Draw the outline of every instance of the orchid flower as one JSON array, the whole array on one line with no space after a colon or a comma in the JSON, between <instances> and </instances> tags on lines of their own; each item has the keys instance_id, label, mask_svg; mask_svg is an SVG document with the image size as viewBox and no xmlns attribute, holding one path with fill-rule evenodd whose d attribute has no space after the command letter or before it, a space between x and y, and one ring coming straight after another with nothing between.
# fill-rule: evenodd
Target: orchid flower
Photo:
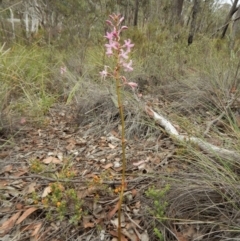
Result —
<instances>
[{"instance_id":1,"label":"orchid flower","mask_svg":"<svg viewBox=\"0 0 240 241\"><path fill-rule=\"evenodd\" d=\"M118 65L117 69L121 69L121 67L123 71L128 72L133 71L132 63L132 59L127 62L125 61L129 59L129 55L131 51L134 46L130 39L125 40L123 41L124 43L121 42L120 36L121 32L127 29L129 27L125 26L121 26L122 22L124 21L124 17L122 17L118 14L112 14L106 22L110 27L111 31L110 32L106 32L105 38L107 39L108 43L105 44L106 50L106 55L109 57L113 57L117 59L118 61L117 65ZM100 72L100 74L104 80L108 75L114 77L116 73L114 70L112 74L108 73L106 66L104 70ZM133 90L137 87L137 84L133 82L127 82L125 76L124 79L124 83L122 84L130 86ZM119 77L123 80L123 75Z\"/></svg>"}]
</instances>

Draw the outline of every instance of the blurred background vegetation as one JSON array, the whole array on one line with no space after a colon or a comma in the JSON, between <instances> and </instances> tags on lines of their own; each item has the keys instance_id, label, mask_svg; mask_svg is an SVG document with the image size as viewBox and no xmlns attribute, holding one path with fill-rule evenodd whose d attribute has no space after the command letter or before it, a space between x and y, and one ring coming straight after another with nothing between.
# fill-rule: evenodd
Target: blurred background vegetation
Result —
<instances>
[{"instance_id":1,"label":"blurred background vegetation","mask_svg":"<svg viewBox=\"0 0 240 241\"><path fill-rule=\"evenodd\" d=\"M45 113L51 105L57 101L71 101L77 92L79 97L84 89L82 83L100 83L99 72L108 61L104 53L104 35L107 30L105 22L109 14L115 12L120 13L125 17L124 24L130 28L124 35L135 43L135 50L133 56L135 67L134 73L129 78L139 83L139 89L150 92L153 90L152 85L159 86L190 78L194 75L211 75L211 81L215 80L217 85L228 82L227 88L236 87L236 70L238 55L238 19L233 17L238 13L237 0L231 5L215 0L202 1L198 0L181 0L177 1L161 0L114 0L61 0L9 1L1 0L0 5L0 41L1 45L0 70L0 79L2 87L0 91L0 101L1 123L15 115L30 115L33 121ZM63 77L60 73L61 66L67 67L67 72ZM226 81L219 81L219 79L232 78L232 82ZM157 88L156 94L163 91Z\"/></svg>"},{"instance_id":2,"label":"blurred background vegetation","mask_svg":"<svg viewBox=\"0 0 240 241\"><path fill-rule=\"evenodd\" d=\"M50 107L56 104L76 105L79 109L78 124L85 124L98 119L98 131L103 131L107 126L112 130L111 122L116 120L118 110L111 101L109 94L113 95L111 87L112 80L102 81L98 73L111 61L105 56L105 34L108 30L105 21L111 13L121 13L125 18L124 23L129 29L123 33L125 38L130 38L135 45L132 55L134 71L127 75L128 80L137 82L144 101L162 111L185 133L202 138L215 145L240 152L240 146L240 86L239 62L240 52L240 10L237 0L233 0L230 4L217 0L82 0L0 0L0 141L10 133L16 133L25 122L36 125L47 125L45 117ZM200 237L185 240L239 240L239 173L240 168L238 160L230 162L220 159L217 155L210 157L188 144L178 144L174 156L181 164L177 174L162 177L172 188L163 193L152 190L147 194L154 199L154 205L150 202L149 207L155 207L157 214L154 225L159 230L171 230L170 220L199 220L206 226ZM136 134L147 139L152 133L159 134L157 128L141 113L142 109L126 90L126 99L128 103L125 109L127 114L126 121L127 135ZM219 117L224 112L224 118L212 127L210 135L204 135L207 123ZM221 237L213 237L209 233L220 233L225 230ZM157 202L165 196L168 204ZM163 226L159 225L162 220L166 221ZM170 240L175 240L172 234ZM160 241L161 235L157 233Z\"/></svg>"},{"instance_id":3,"label":"blurred background vegetation","mask_svg":"<svg viewBox=\"0 0 240 241\"><path fill-rule=\"evenodd\" d=\"M110 65L109 60L105 55L104 45L106 41L104 35L108 31L105 21L112 12L121 13L125 18L124 23L129 29L123 33L125 38L130 38L135 45L132 57L134 64L134 71L126 76L131 81L138 82L139 90L145 96L149 96L171 103L168 107L168 113L174 113L174 119L187 113L190 121L201 122L205 112L210 111L209 116L213 116L225 110L232 92L238 93L239 85L239 65L240 11L238 7L238 0L234 0L231 5L218 0L180 0L176 1L162 0L88 0L84 1L80 0L39 0L7 1L1 0L0 5L0 79L1 83L0 94L0 126L1 132L10 132L13 126L17 127L21 118L27 118L28 122L42 123L45 115L53 104L61 102L67 104L78 103L80 111L95 108L96 103L103 102L108 98L105 89L113 80L102 81L99 74L104 65ZM238 128L237 120L239 113L237 100L229 118ZM61 74L61 68L67 71Z\"/></svg>"}]
</instances>

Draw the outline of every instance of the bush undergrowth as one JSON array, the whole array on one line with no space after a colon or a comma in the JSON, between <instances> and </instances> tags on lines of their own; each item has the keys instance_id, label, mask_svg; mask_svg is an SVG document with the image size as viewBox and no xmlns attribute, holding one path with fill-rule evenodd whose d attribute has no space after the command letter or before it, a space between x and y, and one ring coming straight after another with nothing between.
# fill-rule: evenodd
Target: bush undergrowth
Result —
<instances>
[{"instance_id":1,"label":"bush undergrowth","mask_svg":"<svg viewBox=\"0 0 240 241\"><path fill-rule=\"evenodd\" d=\"M191 135L202 137L208 121L220 115L225 109L233 87L235 92L239 92L239 86L234 86L238 78L238 55L229 50L227 41L218 41L207 37L197 36L192 45L188 47L186 33L173 35L167 30L160 31L155 25L150 25L143 29L130 28L126 33L125 37L133 40L136 46L134 51L131 55L136 67L131 75L126 75L128 80L138 82L138 78L142 78L144 87L143 96L151 96L165 101L167 113L173 113L172 118L184 131ZM1 55L0 64L0 76L2 87L0 91L0 107L1 115L18 115L30 118L30 120L41 119L53 104L60 100L60 96L64 95L65 102L70 103L80 96L86 96L86 88L102 84L99 73L103 65L110 65L111 60L106 57L102 45L103 39L96 39L93 46L89 45L83 50L84 56L80 59L73 59L77 62L72 65L73 52L67 50L59 52L52 47L27 46L15 45L6 53ZM189 145L178 148L174 156L180 163L184 162L192 168L188 172L189 178L184 179L184 174L180 173L179 177L174 177L170 183L171 189L167 187L161 190L156 189L148 189L147 196L153 200L152 215L158 222L162 222L170 216L173 220L182 218L169 213L168 207L178 204L184 216L186 211L184 204L176 203L176 195L184 202L184 195L188 198L190 205L193 219L205 221L205 217L211 216L216 211L223 212L222 206L230 212L239 212L237 183L240 168L237 162L222 160L213 153L213 157L208 157L193 147ZM64 187L64 193L59 194L63 187L57 183L52 183L52 194L45 199L43 204L53 208L59 215L60 220L71 211L77 214L73 221L79 220L82 216L81 201L77 200L75 190L71 187ZM214 139L216 135L225 148L239 150L239 125L235 116L236 108L228 109L224 119L226 135L219 134L221 130L213 128L211 135ZM212 209L208 213L205 205L201 215L195 213L201 203L202 195ZM44 167L34 160L31 167L32 172L39 173L44 172ZM155 228L154 232L159 240L164 240L161 229ZM63 77L60 73L60 69L63 65L67 67L67 73ZM65 202L71 202L75 207L69 210ZM67 177L68 171L61 173L62 177ZM40 201L39 197L34 197L35 201ZM168 202L164 202L166 198L170 198ZM226 138L228 134L232 139ZM185 215L186 219L192 217ZM101 37L97 32L97 38ZM178 192L174 197L174 191ZM229 205L223 204L226 201ZM199 179L198 183L195 179ZM208 192L208 196L204 196Z\"/></svg>"},{"instance_id":2,"label":"bush undergrowth","mask_svg":"<svg viewBox=\"0 0 240 241\"><path fill-rule=\"evenodd\" d=\"M38 121L47 113L49 109L58 99L62 91L56 88L56 81L60 83L60 78L54 80L55 69L60 68L60 64L57 60L57 58L52 57L54 50L47 47L40 47L36 45L30 46L24 46L16 44L10 48L9 51L0 58L0 77L1 81L0 100L0 107L2 124L2 128L11 124L9 123L16 123L19 116L26 118L29 123Z\"/></svg>"}]
</instances>

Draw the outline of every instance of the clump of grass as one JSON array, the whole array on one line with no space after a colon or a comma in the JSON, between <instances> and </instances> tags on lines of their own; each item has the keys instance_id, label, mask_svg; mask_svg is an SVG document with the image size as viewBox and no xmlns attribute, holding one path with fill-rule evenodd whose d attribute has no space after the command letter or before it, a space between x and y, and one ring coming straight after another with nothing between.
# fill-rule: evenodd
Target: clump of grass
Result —
<instances>
[{"instance_id":1,"label":"clump of grass","mask_svg":"<svg viewBox=\"0 0 240 241\"><path fill-rule=\"evenodd\" d=\"M1 105L0 108L1 114L4 118L7 121L18 116L26 116L29 122L34 121L46 114L49 108L56 100L58 96L53 86L51 78L54 59L51 59L51 52L46 48L41 48L37 46L22 46L16 44L5 54L0 57L0 75L2 87L0 93L0 101ZM18 121L16 119L13 123ZM7 126L10 123L6 123Z\"/></svg>"},{"instance_id":2,"label":"clump of grass","mask_svg":"<svg viewBox=\"0 0 240 241\"><path fill-rule=\"evenodd\" d=\"M177 162L181 163L184 168L180 168L178 172L173 173L167 176L162 174L159 178L162 183L168 183L170 187L161 199L155 194L163 192L163 188L156 187L155 190L151 190L150 195L148 190L148 195L153 201L150 206L155 211L151 215L151 224L158 239L171 241L176 239L176 235L184 237L185 239L198 240L213 240L219 237L223 240L237 239L240 234L238 222L238 215L240 208L240 193L238 189L239 183L239 176L240 166L237 160L220 159L215 152L210 156L201 152L191 145L185 144L186 151L181 148L173 158ZM164 200L167 200L167 205L164 205Z\"/></svg>"},{"instance_id":3,"label":"clump of grass","mask_svg":"<svg viewBox=\"0 0 240 241\"><path fill-rule=\"evenodd\" d=\"M161 45L157 46L153 44L149 49L154 49L145 59L144 68L147 80L146 84L154 83L154 95L166 103L166 108L160 109L168 114L173 113L170 119L191 136L202 137L208 121L214 119L225 111L223 119L224 129L220 129L215 123L212 129L208 141L212 141L229 149L239 150L238 140L239 134L239 124L235 114L237 110L237 100L233 105L226 107L234 94L236 99L239 95L239 86L235 86L239 73L239 64L235 54L230 52L227 46L228 42L221 42L221 46L216 46L216 42L206 37L197 36L196 41L188 48L182 39L175 42L174 40L164 41L160 38ZM186 239L197 240L212 240L220 238L224 240L237 239L240 233L238 228L237 215L240 209L238 185L240 168L238 160L221 159L216 152L211 155L204 154L196 147L187 144L176 150L173 159L181 164L178 172L167 176L162 175L155 180L169 183L171 187L164 197L168 203L164 208L164 223L156 218L157 222L152 221L155 233L159 240L176 240L175 230ZM162 198L156 199L152 196L159 208L158 214L162 215ZM190 227L195 231L190 238L185 230L186 226ZM155 38L153 33L151 38L147 44L151 45ZM137 54L141 54L140 50Z\"/></svg>"}]
</instances>

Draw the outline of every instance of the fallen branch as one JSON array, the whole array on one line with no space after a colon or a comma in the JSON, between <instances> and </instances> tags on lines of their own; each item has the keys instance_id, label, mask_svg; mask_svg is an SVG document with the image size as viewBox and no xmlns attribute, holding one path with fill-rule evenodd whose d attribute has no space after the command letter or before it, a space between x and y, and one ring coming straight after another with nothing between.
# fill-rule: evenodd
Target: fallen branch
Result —
<instances>
[{"instance_id":1,"label":"fallen branch","mask_svg":"<svg viewBox=\"0 0 240 241\"><path fill-rule=\"evenodd\" d=\"M180 135L175 127L165 118L154 111L150 108L146 106L145 110L149 116L153 118L155 120L164 128L167 133L175 138L180 141L190 142L197 145L199 148L209 154L213 154L223 159L228 159L236 161L240 161L240 154L235 151L229 150L219 147L216 146L204 141L199 138Z\"/></svg>"}]
</instances>

